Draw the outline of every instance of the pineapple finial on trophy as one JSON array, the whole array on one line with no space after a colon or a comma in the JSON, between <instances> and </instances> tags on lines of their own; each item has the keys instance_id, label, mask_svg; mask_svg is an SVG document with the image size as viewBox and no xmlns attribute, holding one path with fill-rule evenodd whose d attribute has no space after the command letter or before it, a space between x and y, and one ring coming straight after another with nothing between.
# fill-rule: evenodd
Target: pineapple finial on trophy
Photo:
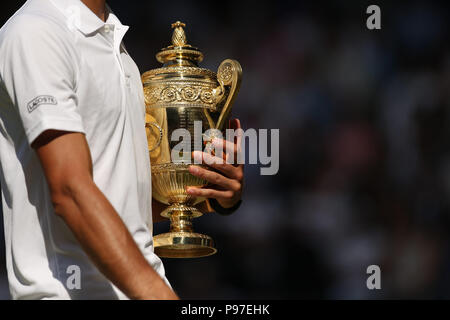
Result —
<instances>
[{"instance_id":1,"label":"pineapple finial on trophy","mask_svg":"<svg viewBox=\"0 0 450 320\"><path fill-rule=\"evenodd\" d=\"M172 42L173 46L178 47L182 47L186 45L186 37L185 32L183 28L186 27L186 24L179 21L177 21L171 25L174 30L172 37Z\"/></svg>"},{"instance_id":2,"label":"pineapple finial on trophy","mask_svg":"<svg viewBox=\"0 0 450 320\"><path fill-rule=\"evenodd\" d=\"M203 55L198 48L194 47L187 43L186 35L184 29L186 26L186 24L178 21L170 25L173 29L172 40L172 44L167 47L162 49L156 56L157 61L161 62L167 66L171 65L172 66L191 66L198 67L198 63L200 63L203 59Z\"/></svg>"}]
</instances>

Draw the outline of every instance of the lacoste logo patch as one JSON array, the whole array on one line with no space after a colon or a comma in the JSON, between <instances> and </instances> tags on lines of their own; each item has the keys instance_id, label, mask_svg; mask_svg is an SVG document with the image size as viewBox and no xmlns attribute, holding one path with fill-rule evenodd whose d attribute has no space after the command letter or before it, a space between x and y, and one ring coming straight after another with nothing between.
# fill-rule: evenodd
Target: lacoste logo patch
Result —
<instances>
[{"instance_id":1,"label":"lacoste logo patch","mask_svg":"<svg viewBox=\"0 0 450 320\"><path fill-rule=\"evenodd\" d=\"M55 97L46 95L42 95L35 98L31 101L29 102L27 106L29 113L30 113L37 109L39 106L44 105L57 105L57 101Z\"/></svg>"}]
</instances>

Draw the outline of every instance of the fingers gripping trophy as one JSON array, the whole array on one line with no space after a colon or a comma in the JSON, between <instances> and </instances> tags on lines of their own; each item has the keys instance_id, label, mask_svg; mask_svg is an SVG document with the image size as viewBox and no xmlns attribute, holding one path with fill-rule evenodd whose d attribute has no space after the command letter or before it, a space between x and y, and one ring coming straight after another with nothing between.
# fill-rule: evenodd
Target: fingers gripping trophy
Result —
<instances>
[{"instance_id":1,"label":"fingers gripping trophy","mask_svg":"<svg viewBox=\"0 0 450 320\"><path fill-rule=\"evenodd\" d=\"M148 71L142 75L146 108L146 127L151 164L153 198L169 206L160 214L170 220L170 232L154 236L155 253L162 257L177 258L200 257L213 255L216 251L212 237L194 232L192 220L203 215L195 206L207 199L190 196L186 191L188 186L203 187L207 185L206 181L189 173L192 156L173 153L180 141L172 141L172 135L177 128L189 131L188 140L184 136L183 143L189 144L191 151L203 151L204 144L209 145L213 136L203 133L218 130L223 132L228 122L232 106L240 87L242 72L241 66L237 61L228 59L220 63L217 73L198 67L204 55L196 48L188 44L184 30L185 24L180 22L172 24L173 31L172 44L159 52L156 56L157 61L164 65L160 68ZM201 123L203 143L196 142L195 129L197 123Z\"/></svg>"}]
</instances>

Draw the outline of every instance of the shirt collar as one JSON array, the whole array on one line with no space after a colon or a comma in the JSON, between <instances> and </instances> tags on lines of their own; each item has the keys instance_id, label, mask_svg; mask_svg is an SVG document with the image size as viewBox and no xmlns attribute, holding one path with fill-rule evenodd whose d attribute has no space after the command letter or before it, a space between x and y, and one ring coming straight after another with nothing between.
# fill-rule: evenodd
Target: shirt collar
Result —
<instances>
[{"instance_id":1,"label":"shirt collar","mask_svg":"<svg viewBox=\"0 0 450 320\"><path fill-rule=\"evenodd\" d=\"M68 28L76 28L85 35L91 34L99 30L107 24L113 25L116 27L120 27L125 30L128 30L128 26L124 26L112 11L108 5L105 6L108 13L108 17L105 23L80 0L50 0L53 4L56 7L64 14L67 19Z\"/></svg>"}]
</instances>

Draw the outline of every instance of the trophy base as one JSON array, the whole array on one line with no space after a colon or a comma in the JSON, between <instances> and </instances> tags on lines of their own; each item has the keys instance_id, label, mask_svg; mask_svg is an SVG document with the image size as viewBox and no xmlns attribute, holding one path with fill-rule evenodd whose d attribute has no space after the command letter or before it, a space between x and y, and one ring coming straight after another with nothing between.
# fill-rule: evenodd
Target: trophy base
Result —
<instances>
[{"instance_id":1,"label":"trophy base","mask_svg":"<svg viewBox=\"0 0 450 320\"><path fill-rule=\"evenodd\" d=\"M214 254L218 251L214 247L214 243L211 237L202 234L190 232L170 232L168 233L160 234L153 237L155 253L160 257L167 258L196 258L209 256Z\"/></svg>"}]
</instances>

